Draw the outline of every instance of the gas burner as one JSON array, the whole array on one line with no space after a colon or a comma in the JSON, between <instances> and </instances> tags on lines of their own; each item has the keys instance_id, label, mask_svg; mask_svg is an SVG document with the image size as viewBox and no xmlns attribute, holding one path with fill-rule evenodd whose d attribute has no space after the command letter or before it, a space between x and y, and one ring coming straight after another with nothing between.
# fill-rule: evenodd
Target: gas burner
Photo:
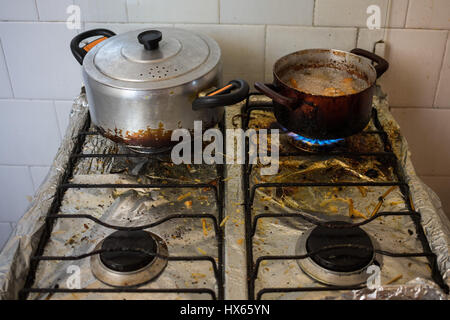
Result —
<instances>
[{"instance_id":1,"label":"gas burner","mask_svg":"<svg viewBox=\"0 0 450 320\"><path fill-rule=\"evenodd\" d=\"M291 144L296 148L304 151L311 152L315 152L328 151L337 147L342 146L345 140L342 138L338 139L334 139L324 140L307 138L295 133L291 132L287 132L288 139Z\"/></svg>"},{"instance_id":2,"label":"gas burner","mask_svg":"<svg viewBox=\"0 0 450 320\"><path fill-rule=\"evenodd\" d=\"M319 282L330 285L343 286L349 286L358 285L366 282L370 275L366 269L375 262L375 251L373 241L365 231L359 227L345 228L339 228L337 226L350 225L350 223L340 221L330 222L338 228L318 226L307 231L299 238L296 248L296 254L302 255L330 247L335 246L349 246L344 248L332 249L320 252L308 258L296 260L300 267L307 275Z\"/></svg>"},{"instance_id":3,"label":"gas burner","mask_svg":"<svg viewBox=\"0 0 450 320\"><path fill-rule=\"evenodd\" d=\"M96 278L107 285L119 287L125 287L134 286L146 283L154 279L163 271L167 264L167 259L162 258L168 256L168 250L164 241L158 235L145 231L116 231L107 237L96 246L95 250L110 249L133 249L144 250L151 253L155 253L159 256L150 255L143 252L129 251L109 251L91 256L91 268L93 273Z\"/></svg>"}]
</instances>

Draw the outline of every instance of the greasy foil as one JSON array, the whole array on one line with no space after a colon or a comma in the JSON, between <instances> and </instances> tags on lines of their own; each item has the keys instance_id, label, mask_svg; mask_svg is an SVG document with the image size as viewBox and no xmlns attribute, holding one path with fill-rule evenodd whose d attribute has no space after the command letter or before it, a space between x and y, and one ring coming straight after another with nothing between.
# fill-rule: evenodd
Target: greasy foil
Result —
<instances>
[{"instance_id":1,"label":"greasy foil","mask_svg":"<svg viewBox=\"0 0 450 320\"><path fill-rule=\"evenodd\" d=\"M206 213L217 214L212 192L206 190L134 189L70 189L66 192L59 212L69 214L89 214L110 224L132 226L150 223L163 218L171 213ZM30 263L30 258L36 249L48 211L67 164L76 138L87 118L87 107L84 95L80 95L74 102L67 131L47 177L36 194L32 203L0 255L0 298L5 299L17 299L19 290L23 287ZM438 266L447 284L450 269L449 254L450 224L443 211L439 199L417 176L412 165L407 144L389 110L387 99L379 90L374 101L381 122L389 136L404 176L410 187L413 204L422 217L422 223L431 248L438 258ZM346 188L342 190L324 189L319 192L306 189L301 191L286 189L278 190L258 189L253 212L295 212L302 208L321 213L313 214L315 218L327 220L335 214L348 221L357 222L372 211L385 188L374 187L369 190ZM448 299L431 279L425 258L396 258L382 257L381 287L351 291L274 294L263 295L263 299ZM77 162L71 183L149 183L163 179L169 182L210 182L217 178L214 166L203 165L171 167L169 161L153 162L146 159L90 158ZM242 194L242 167L238 165L227 165L225 183L225 215L227 219L223 226L225 233L225 299L247 299L244 212ZM166 240L170 255L210 255L217 258L217 245L211 221L197 219L169 220L150 230ZM91 251L98 242L113 231L85 219L57 219L43 255L75 255ZM297 219L271 219L259 220L254 242L254 259L265 254L294 254L297 240L311 225ZM280 165L280 173L275 177L261 177L256 169L251 178L253 183L273 179L284 181L317 177L327 178L325 167L330 167L342 177L357 181L371 178L361 173L373 167L373 161L350 164L343 159L335 158L299 166L290 158ZM205 262L170 262L158 279L144 286L148 288L181 287L186 288L203 287L217 291L217 285L210 264ZM375 241L386 251L421 251L420 243L407 232L415 227L405 217L384 217L382 223L369 223L364 227L367 232L380 236ZM37 269L34 287L67 287L68 266L75 265L81 268L81 288L108 288L93 277L88 258L74 261L41 261ZM256 292L264 287L305 286L320 286L302 272L295 261L269 261L261 266L256 283ZM190 294L124 294L74 293L43 294L31 293L29 299L209 299L208 295ZM82 151L86 153L117 153L126 152L121 147L99 136L88 136ZM400 211L406 208L399 190L393 190L386 198L380 211ZM240 113L241 104L227 109L226 128L234 128L238 122L233 116ZM394 173L381 162L378 167L378 181L390 181ZM353 216L350 217L348 198L353 201ZM336 192L340 200L329 199Z\"/></svg>"},{"instance_id":2,"label":"greasy foil","mask_svg":"<svg viewBox=\"0 0 450 320\"><path fill-rule=\"evenodd\" d=\"M399 188L372 186L368 187L268 187L256 189L251 215L269 213L291 213L300 212L314 219L324 221L342 220L354 223L362 222L377 212L388 211L400 212L408 210L408 206ZM374 259L381 264L379 288L350 291L333 291L274 293L265 293L261 299L429 299L447 298L438 286L432 281L427 259L422 257L400 258L377 254ZM342 156L329 157L317 156L280 157L278 174L271 176L259 175L260 164L253 169L250 178L250 187L257 183L286 182L396 182L395 170L388 160L372 157L347 158ZM448 254L449 234L449 222L442 210L439 198L416 176L410 157L406 141L400 133L398 125L389 113L387 99L379 89L373 105L378 110L378 117L384 129L388 134L394 151L399 160L400 174L410 186L413 205L423 218L422 224L431 247L437 256L439 269L448 284L449 261ZM258 222L253 242L253 260L265 255L296 255L297 241L305 231L310 230L314 225L301 219L289 218L262 218ZM411 218L406 216L385 216L360 227L369 234L376 249L394 253L412 253L423 252L423 247L417 237L414 224ZM261 263L255 283L255 293L265 288L296 287L307 287L324 288L317 281L313 280L301 269L295 260L267 260ZM379 135L359 134L346 140L345 151L356 152L384 152L384 145ZM272 112L262 111L252 111L249 128L270 128L275 120ZM284 133L280 138L280 152L288 153L296 150ZM375 124L371 121L365 131L376 130ZM384 200L379 207L379 198L384 195Z\"/></svg>"}]
</instances>

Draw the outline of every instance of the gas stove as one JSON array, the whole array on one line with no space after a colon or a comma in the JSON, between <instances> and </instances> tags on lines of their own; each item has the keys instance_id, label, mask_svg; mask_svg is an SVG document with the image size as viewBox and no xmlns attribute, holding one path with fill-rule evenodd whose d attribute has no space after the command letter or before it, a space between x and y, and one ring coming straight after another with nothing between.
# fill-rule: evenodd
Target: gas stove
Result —
<instances>
[{"instance_id":1,"label":"gas stove","mask_svg":"<svg viewBox=\"0 0 450 320\"><path fill-rule=\"evenodd\" d=\"M245 165L244 174L245 205L246 211L247 271L250 276L248 283L249 296L258 299L303 299L355 297L348 293L367 289L376 274L379 282L389 285L406 283L418 277L433 280L447 291L447 287L438 270L436 258L430 255L431 251L421 223L420 213L415 210L409 187L406 181L390 138L399 137L400 133L391 127L385 130L380 121L379 113L381 108L373 108L372 120L362 133L344 139L324 140L308 139L286 131L280 139L280 164L278 174L269 177L259 174L260 165ZM270 106L248 103L243 109L244 115L241 126L258 130L277 126Z\"/></svg>"},{"instance_id":2,"label":"gas stove","mask_svg":"<svg viewBox=\"0 0 450 320\"><path fill-rule=\"evenodd\" d=\"M349 138L323 141L305 138L284 130L280 131L278 174L268 176L260 174L264 164L173 165L169 153L147 154L132 151L103 137L90 123L84 93L75 101L68 130L48 177L37 193L34 203L19 224L14 236L5 247L0 260L1 298L43 299L330 299L447 298L449 281L448 236L448 221L434 205L433 198L416 177L409 159L407 146L388 110L387 98L378 90L370 123L363 132ZM274 117L269 99L251 93L244 103L228 108L225 117L218 127L223 133L226 128L259 129L280 128ZM271 140L266 148L271 151ZM248 140L245 150L249 152Z\"/></svg>"}]
</instances>

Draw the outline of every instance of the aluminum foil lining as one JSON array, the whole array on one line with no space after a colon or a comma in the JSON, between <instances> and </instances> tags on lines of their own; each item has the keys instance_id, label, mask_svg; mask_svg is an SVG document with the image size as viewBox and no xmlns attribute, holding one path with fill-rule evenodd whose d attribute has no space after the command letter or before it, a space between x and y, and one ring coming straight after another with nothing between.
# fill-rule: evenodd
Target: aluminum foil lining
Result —
<instances>
[{"instance_id":1,"label":"aluminum foil lining","mask_svg":"<svg viewBox=\"0 0 450 320\"><path fill-rule=\"evenodd\" d=\"M408 204L399 187L268 187L256 189L255 199L253 203L252 214L277 213L294 213L299 212L311 218L323 221L341 220L356 223L360 222L372 216L374 212L389 211L399 212L408 210ZM318 156L302 156L280 158L278 174L273 176L263 176L259 174L260 163L253 169L250 178L250 188L255 184L277 182L382 182L397 181L392 164L377 157L364 157L353 159L337 156L332 158ZM337 291L326 291L278 293L265 293L261 299L321 299L422 298L445 297L439 287L428 285L433 282L426 258L396 258L377 254L375 260L381 264L380 277L381 286L375 289L351 292ZM421 213L425 232L432 249L438 256L439 268L443 275L444 281L448 283L448 253L449 235L448 230L449 222L442 210L440 202L434 193L425 186L416 175L412 166L405 139L400 134L399 127L389 112L386 97L379 91L373 102L380 121L390 138L392 146L400 162L401 172L411 187L412 201L417 211ZM315 226L301 219L293 218L263 218L258 221L253 243L253 260L265 255L296 255L296 241L305 232ZM361 227L370 235L375 248L394 253L404 253L423 252L423 247L417 237L412 219L406 216L381 217ZM312 279L299 267L296 260L265 260L260 266L255 284L255 293L265 288L296 287L311 287L325 289L323 285ZM352 137L346 141L345 150L360 152L384 152L384 144L379 136L361 134ZM275 119L271 111L252 111L249 124L250 128L270 128ZM280 152L288 153L295 150L285 135L280 135ZM375 124L371 122L365 130L376 130ZM377 207L381 195L385 195L381 206ZM423 282L413 281L418 278Z\"/></svg>"},{"instance_id":2,"label":"aluminum foil lining","mask_svg":"<svg viewBox=\"0 0 450 320\"><path fill-rule=\"evenodd\" d=\"M72 150L75 142L75 138L81 130L86 121L88 113L87 104L84 93L75 99L70 115L70 121L66 133L58 150L48 174L36 193L30 206L24 215L19 221L9 240L5 245L0 256L0 297L3 299L17 299L19 291L24 285L30 263L30 258L36 250L43 228L45 222L45 218L53 200L58 185L60 184Z\"/></svg>"},{"instance_id":3,"label":"aluminum foil lining","mask_svg":"<svg viewBox=\"0 0 450 320\"><path fill-rule=\"evenodd\" d=\"M448 299L447 295L443 294L436 285L436 284L431 281L427 281L420 278L416 278L403 285L388 285L377 288L369 289L355 290L342 295L342 298L346 299L361 300L396 300L400 299L417 300L446 300Z\"/></svg>"},{"instance_id":4,"label":"aluminum foil lining","mask_svg":"<svg viewBox=\"0 0 450 320\"><path fill-rule=\"evenodd\" d=\"M30 207L18 224L13 234L0 255L0 298L5 299L17 299L19 291L24 285L30 262L30 258L36 249L48 211L74 145L74 141L86 120L87 107L84 95L80 95L74 102L67 131L48 175L36 194ZM194 190L186 190L181 193L167 194L158 190L120 189L112 190L91 190L73 189L66 193L61 209L65 213L73 213L85 210L111 223L129 225L141 224L142 214L150 206L159 216L145 216L146 222L165 215L165 208L172 207L182 210L190 210L185 203L191 196L194 210L214 212L214 204L209 207L204 204L210 201L210 195L194 194ZM390 133L395 151L404 169L404 175L410 186L415 209L421 213L423 226L432 249L438 256L439 269L447 283L450 269L448 251L450 225L435 194L421 182L414 171L406 142L389 111L386 97L379 91L374 102L383 126ZM348 292L321 293L276 295L265 295L264 299L327 299L447 299L429 278L430 273L424 259L415 259L414 273L394 261L388 261L389 269L382 273L382 286L372 290L367 289ZM241 178L238 174L240 166L227 166L225 215L229 217L225 226L225 298L230 299L245 299L247 290L245 272L244 210L241 204ZM111 183L136 182L139 178L149 182L163 174L152 169L152 165L141 159L130 163L114 160L85 159L77 164L74 182L101 181ZM91 250L99 240L113 231L81 219L58 219L52 234L52 240L46 247L44 255L69 255ZM169 253L182 255L206 253L215 257L214 233L208 221L205 234L202 226L192 225L193 221L185 221L181 224L174 221L152 230L169 242ZM293 254L293 241L286 242L286 238L270 236L284 234L297 238L309 225L300 226L297 220L265 219L258 228L255 240L259 242L261 250L276 254L280 252ZM153 287L174 286L201 286L216 290L216 283L208 264L195 267L189 263L169 265L157 281L148 285ZM301 275L296 263L286 265L270 261L262 268L260 284L273 287L282 286L284 282L313 281ZM72 262L41 262L37 271L35 285L51 287L64 282L68 275L67 268ZM116 299L118 295L78 294L29 295L33 299ZM105 139L90 137L85 144L86 151L119 152L117 145ZM102 287L91 275L87 260L77 261L82 271L82 287ZM185 171L188 179L208 179L215 175L207 168L196 172ZM197 299L210 297L198 295L175 296L164 294L153 294L151 298L172 299ZM408 238L403 231L408 229L400 219L390 224L391 231L403 230L398 237ZM398 210L399 193L393 190L386 201ZM258 202L262 211L266 207L281 208L275 199ZM284 210L295 210L296 200L294 196L293 203L284 204ZM406 241L405 247L415 251L417 245L414 241ZM179 178L170 171L162 175L171 179ZM230 115L238 113L240 106L230 108ZM386 284L400 273L402 278L391 284ZM130 299L143 297L131 294L119 297ZM229 115L226 124L228 128L234 127ZM394 245L396 239L388 239L388 247ZM348 210L348 204L342 203L342 210ZM333 167L341 165L338 160L334 160ZM258 197L268 197L262 192L258 192ZM276 273L282 276L277 279L271 275ZM200 233L189 232L195 227ZM391 172L385 171L386 179ZM109 210L100 210L102 205ZM192 193L183 198L188 191Z\"/></svg>"}]
</instances>

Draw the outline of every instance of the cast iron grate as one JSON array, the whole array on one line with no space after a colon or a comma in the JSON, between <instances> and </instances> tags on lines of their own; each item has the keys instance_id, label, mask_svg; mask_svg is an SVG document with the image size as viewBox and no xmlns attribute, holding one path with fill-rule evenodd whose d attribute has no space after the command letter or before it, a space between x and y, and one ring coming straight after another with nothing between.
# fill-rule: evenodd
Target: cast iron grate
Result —
<instances>
[{"instance_id":1,"label":"cast iron grate","mask_svg":"<svg viewBox=\"0 0 450 320\"><path fill-rule=\"evenodd\" d=\"M264 294L275 293L333 291L363 289L365 285L355 286L338 286L324 285L320 287L279 287L263 288L255 293L255 284L262 262L270 260L294 260L305 259L323 251L336 249L344 246L335 246L323 249L303 255L270 255L260 256L255 260L253 256L253 239L255 235L258 221L262 219L273 218L287 218L302 219L317 226L327 224L300 213L267 213L253 214L252 207L255 200L255 193L258 188L305 187L388 187L399 187L408 211L396 212L379 212L363 222L351 224L347 227L358 227L371 222L381 217L390 216L409 216L414 223L417 236L423 248L423 252L410 253L390 252L379 250L374 250L378 254L396 258L409 257L426 257L430 266L432 279L445 293L449 293L449 288L444 281L437 265L437 257L431 250L422 226L420 213L414 210L408 185L401 174L396 155L392 151L392 147L387 135L378 119L377 110L372 108L372 120L377 130L367 130L363 134L379 135L383 144L384 151L376 152L350 152L333 150L319 153L323 156L362 157L381 157L389 160L397 181L387 182L324 182L288 183L284 182L274 183L257 183L252 185L250 180L253 167L247 160L243 167L243 181L244 195L246 244L248 291L248 297L252 300L261 300ZM259 93L251 93L242 108L242 127L244 131L249 128L250 116L252 112L257 110L266 111L273 111L272 104L250 101L250 97L260 95ZM308 157L314 157L314 153L299 150L294 152L280 153L280 158L297 156ZM246 156L249 157L249 144L246 140ZM353 245L346 246L361 247ZM330 227L334 227L331 223ZM361 248L369 250L369 248Z\"/></svg>"},{"instance_id":2,"label":"cast iron grate","mask_svg":"<svg viewBox=\"0 0 450 320\"><path fill-rule=\"evenodd\" d=\"M83 128L76 138L76 142L69 159L69 163L63 175L62 182L58 187L50 209L46 217L44 229L39 241L36 251L31 258L30 266L24 286L19 293L19 299L27 299L29 293L47 293L51 294L62 293L165 293L209 295L212 300L224 299L224 233L219 224L223 219L224 195L224 164L215 164L215 170L217 174L217 184L205 183L164 183L166 182L147 184L77 184L69 182L73 175L77 161L86 158L150 158L158 160L160 154L125 153L119 154L85 154L81 153L87 135L100 135L95 131L89 131L91 124L89 115ZM133 287L89 288L73 289L56 287L52 288L40 288L34 286L36 274L40 261L72 261L90 258L88 257L108 251L104 249L90 252L81 255L63 256L43 256L46 245L50 239L54 223L58 219L88 219L104 227L114 230L132 231L150 229L171 220L182 219L206 219L211 221L214 229L217 246L217 260L212 256L205 255L199 256L192 255L163 257L169 261L202 262L210 262L217 286L217 290L199 287L193 288L141 288L137 286ZM112 225L104 222L88 214L60 214L59 212L65 192L71 188L157 188L166 189L170 188L191 189L207 189L213 191L217 210L216 214L172 214L150 224L130 227ZM219 129L224 133L224 118L219 124ZM131 248L121 248L113 251L135 251ZM150 252L144 252L150 255L158 255Z\"/></svg>"}]
</instances>

